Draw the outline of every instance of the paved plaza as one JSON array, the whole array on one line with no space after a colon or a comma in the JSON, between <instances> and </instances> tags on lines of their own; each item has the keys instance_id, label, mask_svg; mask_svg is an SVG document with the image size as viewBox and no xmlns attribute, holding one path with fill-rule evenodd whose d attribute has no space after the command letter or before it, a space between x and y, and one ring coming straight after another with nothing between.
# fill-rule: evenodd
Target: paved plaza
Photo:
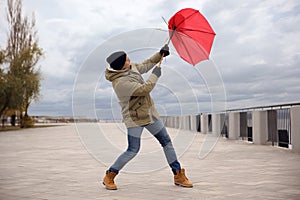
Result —
<instances>
[{"instance_id":1,"label":"paved plaza","mask_svg":"<svg viewBox=\"0 0 300 200\"><path fill-rule=\"evenodd\" d=\"M205 142L205 134L186 132L181 142L174 142L174 146L179 153L179 159L188 177L194 184L194 188L186 188L178 187L173 184L173 175L167 166L163 155L158 154L159 158L151 159L142 159L147 153L161 148L158 143L147 137L143 138L141 151L121 173L115 179L118 187L117 191L109 191L102 187L101 181L110 161L100 162L98 158L102 156L112 157L118 154L109 155L110 148L98 140L94 145L99 147L98 155L94 154L97 149L89 150L90 145L84 146L80 137L74 124L61 126L29 129L4 132L0 132L0 200L48 199L59 200L73 200L82 199L86 200L101 199L149 199L153 200L160 199L256 199L300 199L300 154L294 153L290 150L266 145L255 145L244 141L230 140L219 138L212 151L203 159L198 158L201 145ZM101 130L110 134L109 141L115 141L110 149L126 149L126 138L124 133L113 124L101 124ZM176 137L178 130L168 129L171 136ZM189 146L179 146L188 142ZM81 133L85 129L80 129ZM137 169L136 174L133 169ZM86 132L90 131L86 128Z\"/></svg>"}]
</instances>

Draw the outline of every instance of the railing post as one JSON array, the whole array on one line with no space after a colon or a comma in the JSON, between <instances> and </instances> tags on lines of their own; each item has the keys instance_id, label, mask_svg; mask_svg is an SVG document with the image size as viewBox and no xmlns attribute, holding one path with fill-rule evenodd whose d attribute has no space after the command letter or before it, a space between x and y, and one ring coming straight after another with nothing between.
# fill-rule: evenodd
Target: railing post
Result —
<instances>
[{"instance_id":1,"label":"railing post","mask_svg":"<svg viewBox=\"0 0 300 200\"><path fill-rule=\"evenodd\" d=\"M213 113L212 116L212 134L215 136L219 136L221 133L221 114L219 114Z\"/></svg>"},{"instance_id":2,"label":"railing post","mask_svg":"<svg viewBox=\"0 0 300 200\"><path fill-rule=\"evenodd\" d=\"M268 139L268 126L267 121L268 123L267 116L267 111L253 111L252 116L253 129L252 133L253 143L256 144L266 144Z\"/></svg>"},{"instance_id":3,"label":"railing post","mask_svg":"<svg viewBox=\"0 0 300 200\"><path fill-rule=\"evenodd\" d=\"M187 114L186 116L182 116L183 125L183 129L185 130L189 130L189 117Z\"/></svg>"},{"instance_id":4,"label":"railing post","mask_svg":"<svg viewBox=\"0 0 300 200\"><path fill-rule=\"evenodd\" d=\"M208 133L208 115L206 114L201 114L201 133L205 134Z\"/></svg>"},{"instance_id":5,"label":"railing post","mask_svg":"<svg viewBox=\"0 0 300 200\"><path fill-rule=\"evenodd\" d=\"M300 119L300 106L294 106L296 107L291 107L291 139L292 149L295 153L296 152L300 153Z\"/></svg>"},{"instance_id":6,"label":"railing post","mask_svg":"<svg viewBox=\"0 0 300 200\"><path fill-rule=\"evenodd\" d=\"M191 131L192 131L196 132L197 130L197 120L195 115L191 115L190 118L191 127Z\"/></svg>"},{"instance_id":7,"label":"railing post","mask_svg":"<svg viewBox=\"0 0 300 200\"><path fill-rule=\"evenodd\" d=\"M239 139L240 131L240 113L236 112L230 112L229 115L229 125L228 138L231 139L235 139L235 140Z\"/></svg>"}]
</instances>

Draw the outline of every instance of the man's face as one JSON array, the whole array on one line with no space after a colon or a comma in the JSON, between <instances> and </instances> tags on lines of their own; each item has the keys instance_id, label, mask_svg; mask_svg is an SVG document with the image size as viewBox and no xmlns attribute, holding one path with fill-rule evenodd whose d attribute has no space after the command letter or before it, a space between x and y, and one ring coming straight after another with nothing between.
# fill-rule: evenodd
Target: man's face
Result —
<instances>
[{"instance_id":1,"label":"man's face","mask_svg":"<svg viewBox=\"0 0 300 200\"><path fill-rule=\"evenodd\" d=\"M126 56L126 60L124 65L122 69L123 71L125 69L129 69L130 67L130 60L128 56Z\"/></svg>"}]
</instances>

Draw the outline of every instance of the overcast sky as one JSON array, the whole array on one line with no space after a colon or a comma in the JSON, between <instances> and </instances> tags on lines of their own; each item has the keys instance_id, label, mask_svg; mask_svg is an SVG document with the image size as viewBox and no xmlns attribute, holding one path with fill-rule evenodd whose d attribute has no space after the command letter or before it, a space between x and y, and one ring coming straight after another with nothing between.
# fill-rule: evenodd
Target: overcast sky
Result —
<instances>
[{"instance_id":1,"label":"overcast sky","mask_svg":"<svg viewBox=\"0 0 300 200\"><path fill-rule=\"evenodd\" d=\"M28 15L35 13L40 46L44 51L45 55L39 63L43 77L40 101L32 104L29 111L29 115L50 115L57 116L73 114L72 103L75 88L75 99L75 107L83 102L85 96L84 92L77 90L92 91L93 97L84 102L92 105L96 114L80 112L80 115L85 115L91 117L106 118L117 116L120 111L110 83L103 78L103 72L106 66L105 59L110 50L130 49L129 55L132 61L140 61L147 58L157 51L168 38L167 26L162 19L162 16L167 20L178 11L184 8L191 8L198 9L207 19L216 33L215 39L209 60L194 67L184 62L178 57L174 48L170 45L172 55L163 62L163 74L152 95L157 105L159 112L164 115L183 114L193 114L212 110L212 103L215 93L225 98L227 108L234 108L282 103L300 102L300 4L298 0L278 0L274 1L248 0L237 1L233 0L205 0L197 1L191 0L153 1L139 0L113 0L107 1L91 0L87 1L81 0L23 0L24 13ZM6 1L0 0L1 26L1 47L5 46L7 34L5 13ZM85 75L87 88L77 87L86 66L98 77L96 82L89 83L89 75ZM134 51L126 41L126 37L137 37L136 45L141 44L141 51ZM118 36L124 39L124 43L112 44L112 40L118 40ZM217 80L219 89L214 91L212 79ZM111 44L110 48L104 48L107 41ZM148 46L143 44L144 40L151 41ZM100 67L98 69L90 67L91 65Z\"/></svg>"}]
</instances>

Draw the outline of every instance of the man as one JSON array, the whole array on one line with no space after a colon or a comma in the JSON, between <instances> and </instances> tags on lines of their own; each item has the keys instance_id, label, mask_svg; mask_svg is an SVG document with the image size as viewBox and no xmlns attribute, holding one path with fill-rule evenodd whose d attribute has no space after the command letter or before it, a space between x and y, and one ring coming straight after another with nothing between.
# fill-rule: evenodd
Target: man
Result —
<instances>
[{"instance_id":1,"label":"man","mask_svg":"<svg viewBox=\"0 0 300 200\"><path fill-rule=\"evenodd\" d=\"M150 93L155 86L158 79L161 75L161 68L157 66L153 69L151 74L145 82L140 74L146 73L154 67L161 59L161 58L169 55L169 48L166 44L161 50L150 58L139 64L131 63L129 58L125 52L123 51L114 52L106 59L110 66L106 70L106 79L112 82L113 88L119 100L120 105L122 109L122 116L127 129L128 147L126 151L120 155L110 168L106 172L103 183L107 189L114 190L118 189L113 179L119 172L132 158L136 156L140 148L141 133L145 127L160 143L163 149L170 167L174 175L174 184L185 187L193 187L192 183L186 178L184 169L180 166L170 138L161 120L159 120L159 115L155 108L154 103L150 95Z\"/></svg>"}]
</instances>

